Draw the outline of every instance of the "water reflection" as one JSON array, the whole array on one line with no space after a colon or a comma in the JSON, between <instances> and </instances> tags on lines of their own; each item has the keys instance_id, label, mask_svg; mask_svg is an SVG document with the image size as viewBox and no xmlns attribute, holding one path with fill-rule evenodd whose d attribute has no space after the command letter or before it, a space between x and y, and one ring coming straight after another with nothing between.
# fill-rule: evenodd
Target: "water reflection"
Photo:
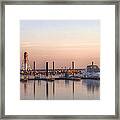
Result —
<instances>
[{"instance_id":1,"label":"water reflection","mask_svg":"<svg viewBox=\"0 0 120 120\"><path fill-rule=\"evenodd\" d=\"M96 100L100 99L100 89L99 91L100 81L98 80L93 80L87 79L89 80L72 81L74 80L56 80L51 82L47 81L35 80L29 80L26 82L21 81L21 100L32 100L30 99L39 100L74 100L91 100L95 99Z\"/></svg>"},{"instance_id":2,"label":"water reflection","mask_svg":"<svg viewBox=\"0 0 120 120\"><path fill-rule=\"evenodd\" d=\"M68 86L69 84L69 80L65 80L65 86Z\"/></svg>"},{"instance_id":3,"label":"water reflection","mask_svg":"<svg viewBox=\"0 0 120 120\"><path fill-rule=\"evenodd\" d=\"M83 85L85 85L86 86L88 91L92 91L92 93L95 93L93 92L99 90L99 85L101 84L97 81L95 80L91 80L87 79L89 80L84 80L82 81Z\"/></svg>"},{"instance_id":4,"label":"water reflection","mask_svg":"<svg viewBox=\"0 0 120 120\"><path fill-rule=\"evenodd\" d=\"M27 90L27 85L28 84L24 83L24 92L26 96Z\"/></svg>"},{"instance_id":5,"label":"water reflection","mask_svg":"<svg viewBox=\"0 0 120 120\"><path fill-rule=\"evenodd\" d=\"M72 87L73 85L73 100L74 98L74 80L73 83Z\"/></svg>"},{"instance_id":6,"label":"water reflection","mask_svg":"<svg viewBox=\"0 0 120 120\"><path fill-rule=\"evenodd\" d=\"M48 82L46 82L46 97L48 100Z\"/></svg>"},{"instance_id":7,"label":"water reflection","mask_svg":"<svg viewBox=\"0 0 120 120\"><path fill-rule=\"evenodd\" d=\"M53 82L53 97L55 93L55 82Z\"/></svg>"},{"instance_id":8,"label":"water reflection","mask_svg":"<svg viewBox=\"0 0 120 120\"><path fill-rule=\"evenodd\" d=\"M35 98L35 80L34 82L34 100Z\"/></svg>"}]
</instances>

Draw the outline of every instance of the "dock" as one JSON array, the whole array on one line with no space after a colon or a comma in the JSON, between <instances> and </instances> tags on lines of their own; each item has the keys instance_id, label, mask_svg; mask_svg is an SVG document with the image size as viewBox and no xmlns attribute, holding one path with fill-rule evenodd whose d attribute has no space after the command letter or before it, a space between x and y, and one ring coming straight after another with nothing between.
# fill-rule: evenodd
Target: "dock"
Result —
<instances>
[{"instance_id":1,"label":"dock","mask_svg":"<svg viewBox=\"0 0 120 120\"><path fill-rule=\"evenodd\" d=\"M52 82L56 80L67 80L78 81L90 79L93 80L100 80L100 78L84 78L86 77L78 78L69 78L62 77L58 78L35 78L21 79L20 81L34 80L46 81L51 82Z\"/></svg>"}]
</instances>

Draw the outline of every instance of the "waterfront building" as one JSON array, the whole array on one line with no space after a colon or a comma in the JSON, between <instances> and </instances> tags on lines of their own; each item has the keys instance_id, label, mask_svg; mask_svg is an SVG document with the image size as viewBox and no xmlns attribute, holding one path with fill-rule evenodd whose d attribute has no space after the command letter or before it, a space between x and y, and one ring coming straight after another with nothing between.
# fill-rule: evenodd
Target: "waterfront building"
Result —
<instances>
[{"instance_id":1,"label":"waterfront building","mask_svg":"<svg viewBox=\"0 0 120 120\"><path fill-rule=\"evenodd\" d=\"M92 61L92 65L88 65L87 68L87 72L91 73L92 72L96 72L94 73L99 72L100 72L100 70L98 66L93 64L93 63Z\"/></svg>"},{"instance_id":2,"label":"waterfront building","mask_svg":"<svg viewBox=\"0 0 120 120\"><path fill-rule=\"evenodd\" d=\"M93 61L92 64L87 66L85 70L83 71L82 72L82 77L87 78L100 78L100 68L96 65L93 64Z\"/></svg>"}]
</instances>

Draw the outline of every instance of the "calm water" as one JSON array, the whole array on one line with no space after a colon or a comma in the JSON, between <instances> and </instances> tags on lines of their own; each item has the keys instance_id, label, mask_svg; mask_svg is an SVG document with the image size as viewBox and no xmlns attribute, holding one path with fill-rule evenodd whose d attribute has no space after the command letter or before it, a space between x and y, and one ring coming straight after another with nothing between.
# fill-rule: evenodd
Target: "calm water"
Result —
<instances>
[{"instance_id":1,"label":"calm water","mask_svg":"<svg viewBox=\"0 0 120 120\"><path fill-rule=\"evenodd\" d=\"M100 98L100 81L98 80L90 80L90 79L88 80L73 81L69 80L56 80L53 82L49 82L38 80L29 80L26 82L20 82L20 96L21 100L54 100L87 100L99 100Z\"/></svg>"}]
</instances>

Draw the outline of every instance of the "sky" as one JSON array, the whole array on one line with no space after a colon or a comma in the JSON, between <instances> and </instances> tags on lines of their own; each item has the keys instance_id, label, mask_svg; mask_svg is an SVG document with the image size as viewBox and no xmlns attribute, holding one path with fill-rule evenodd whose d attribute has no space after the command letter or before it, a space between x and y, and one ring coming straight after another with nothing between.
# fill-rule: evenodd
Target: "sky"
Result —
<instances>
[{"instance_id":1,"label":"sky","mask_svg":"<svg viewBox=\"0 0 120 120\"><path fill-rule=\"evenodd\" d=\"M41 69L45 68L45 62L49 62L49 68L52 68L52 63L54 60L55 64L55 68L59 68L64 67L70 68L73 60L75 63L75 68L86 68L87 65L91 64L92 61L99 66L100 64L100 21L98 20L21 20L20 23L20 60L22 64L23 59L23 55L25 51L28 52L29 63L32 69L33 67L33 61L37 62L36 63L36 67L37 69Z\"/></svg>"}]
</instances>

